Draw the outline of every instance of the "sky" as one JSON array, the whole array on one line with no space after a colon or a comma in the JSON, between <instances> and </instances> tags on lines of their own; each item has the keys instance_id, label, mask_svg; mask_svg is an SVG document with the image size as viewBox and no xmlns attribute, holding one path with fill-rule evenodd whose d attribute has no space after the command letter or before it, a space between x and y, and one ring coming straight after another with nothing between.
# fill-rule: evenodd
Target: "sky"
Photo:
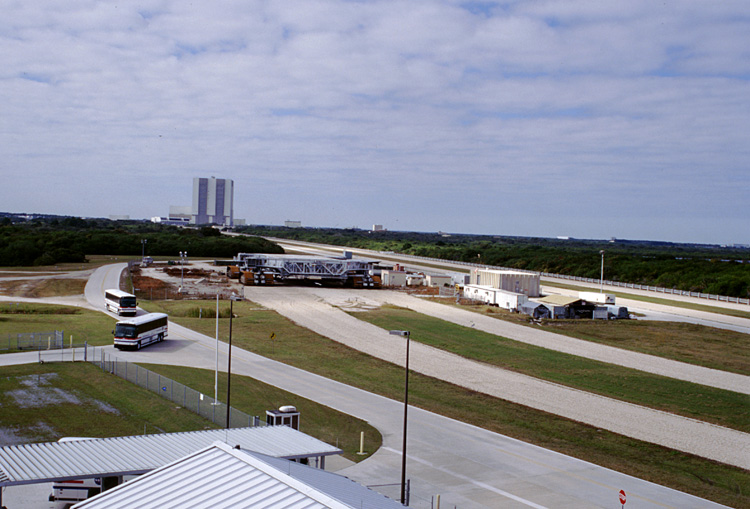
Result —
<instances>
[{"instance_id":1,"label":"sky","mask_svg":"<svg viewBox=\"0 0 750 509\"><path fill-rule=\"evenodd\" d=\"M168 215L170 205L190 206L194 176L234 180L234 215L250 224L281 224L288 219L306 226L371 228L374 223L395 230L603 239L615 238L727 244L750 244L750 3L746 0L509 1L487 2L400 0L171 1L0 0L0 210L94 217L126 215L137 219Z\"/></svg>"}]
</instances>

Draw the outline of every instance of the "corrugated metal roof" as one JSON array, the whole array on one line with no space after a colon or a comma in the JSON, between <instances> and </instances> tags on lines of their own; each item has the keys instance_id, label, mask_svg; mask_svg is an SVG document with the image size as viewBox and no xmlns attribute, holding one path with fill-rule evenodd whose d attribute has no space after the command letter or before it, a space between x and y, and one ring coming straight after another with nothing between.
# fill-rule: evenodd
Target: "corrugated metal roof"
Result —
<instances>
[{"instance_id":1,"label":"corrugated metal roof","mask_svg":"<svg viewBox=\"0 0 750 509\"><path fill-rule=\"evenodd\" d=\"M538 301L546 304L550 304L560 306L566 306L577 302L581 300L577 297L573 297L561 295L549 295L542 298L537 299Z\"/></svg>"},{"instance_id":2,"label":"corrugated metal roof","mask_svg":"<svg viewBox=\"0 0 750 509\"><path fill-rule=\"evenodd\" d=\"M209 507L213 509L260 508L264 507L306 509L328 508L397 509L402 505L341 476L288 461L271 458L258 454L235 449L222 443L215 444L74 506L77 509L112 509L136 507L147 509ZM334 492L346 494L343 499ZM346 488L331 489L345 484ZM305 472L312 472L312 476L306 477Z\"/></svg>"},{"instance_id":3,"label":"corrugated metal roof","mask_svg":"<svg viewBox=\"0 0 750 509\"><path fill-rule=\"evenodd\" d=\"M147 435L7 446L0 448L0 485L22 484L60 479L83 478L146 472L206 447L217 441L272 456L292 459L340 454L342 450L286 426L241 428Z\"/></svg>"}]
</instances>

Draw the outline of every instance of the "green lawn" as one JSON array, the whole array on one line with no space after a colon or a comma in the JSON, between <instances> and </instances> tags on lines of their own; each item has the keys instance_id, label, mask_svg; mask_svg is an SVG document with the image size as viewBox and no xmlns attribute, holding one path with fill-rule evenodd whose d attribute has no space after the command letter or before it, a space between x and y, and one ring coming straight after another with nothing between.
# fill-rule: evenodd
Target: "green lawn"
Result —
<instances>
[{"instance_id":1,"label":"green lawn","mask_svg":"<svg viewBox=\"0 0 750 509\"><path fill-rule=\"evenodd\" d=\"M15 437L16 443L53 441L65 436L92 437L124 436L216 428L211 422L149 391L108 373L88 362L31 364L3 367L0 379L0 428ZM6 438L5 443L14 441Z\"/></svg>"},{"instance_id":2,"label":"green lawn","mask_svg":"<svg viewBox=\"0 0 750 509\"><path fill-rule=\"evenodd\" d=\"M89 345L107 345L112 344L112 331L114 327L115 320L105 314L87 309L70 306L58 306L45 304L0 302L0 352L6 352L8 347L8 335L12 336L19 333L63 331L66 345L72 335L74 344L82 344L87 341Z\"/></svg>"}]
</instances>

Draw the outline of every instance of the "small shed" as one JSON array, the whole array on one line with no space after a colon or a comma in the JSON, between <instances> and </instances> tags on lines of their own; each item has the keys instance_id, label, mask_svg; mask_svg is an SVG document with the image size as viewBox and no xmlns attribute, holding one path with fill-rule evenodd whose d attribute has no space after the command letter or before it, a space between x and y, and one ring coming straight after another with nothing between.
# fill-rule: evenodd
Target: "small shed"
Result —
<instances>
[{"instance_id":1,"label":"small shed","mask_svg":"<svg viewBox=\"0 0 750 509\"><path fill-rule=\"evenodd\" d=\"M576 318L574 309L583 302L580 298L561 295L549 295L537 300L544 305L550 310L551 318L556 319Z\"/></svg>"},{"instance_id":2,"label":"small shed","mask_svg":"<svg viewBox=\"0 0 750 509\"><path fill-rule=\"evenodd\" d=\"M406 286L407 282L406 273L405 271L393 270L382 270L381 272L382 286Z\"/></svg>"},{"instance_id":3,"label":"small shed","mask_svg":"<svg viewBox=\"0 0 750 509\"><path fill-rule=\"evenodd\" d=\"M426 274L425 285L432 287L447 287L453 285L453 279L450 275L442 274Z\"/></svg>"},{"instance_id":4,"label":"small shed","mask_svg":"<svg viewBox=\"0 0 750 509\"><path fill-rule=\"evenodd\" d=\"M539 302L532 301L528 301L520 305L519 311L536 319L546 319L551 316L551 312L546 306Z\"/></svg>"}]
</instances>

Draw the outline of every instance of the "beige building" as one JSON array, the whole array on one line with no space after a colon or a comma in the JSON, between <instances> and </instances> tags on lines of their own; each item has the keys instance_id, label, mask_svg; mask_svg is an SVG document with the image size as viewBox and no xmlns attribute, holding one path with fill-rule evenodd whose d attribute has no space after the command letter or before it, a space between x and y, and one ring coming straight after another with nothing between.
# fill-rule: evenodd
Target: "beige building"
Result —
<instances>
[{"instance_id":1,"label":"beige building","mask_svg":"<svg viewBox=\"0 0 750 509\"><path fill-rule=\"evenodd\" d=\"M540 275L536 273L518 271L485 269L475 268L471 273L470 284L486 286L507 291L526 295L528 297L536 297L540 296Z\"/></svg>"}]
</instances>

